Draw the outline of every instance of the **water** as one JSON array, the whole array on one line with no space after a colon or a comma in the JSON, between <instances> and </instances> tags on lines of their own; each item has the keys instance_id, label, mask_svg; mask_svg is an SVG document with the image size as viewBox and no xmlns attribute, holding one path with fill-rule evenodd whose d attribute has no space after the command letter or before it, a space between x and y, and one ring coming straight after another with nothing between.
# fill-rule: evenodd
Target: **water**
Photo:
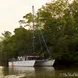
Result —
<instances>
[{"instance_id":1,"label":"water","mask_svg":"<svg viewBox=\"0 0 78 78\"><path fill-rule=\"evenodd\" d=\"M56 69L52 67L8 67L10 68L0 66L0 78L78 78L78 68L65 68L61 69L60 67L60 69Z\"/></svg>"}]
</instances>

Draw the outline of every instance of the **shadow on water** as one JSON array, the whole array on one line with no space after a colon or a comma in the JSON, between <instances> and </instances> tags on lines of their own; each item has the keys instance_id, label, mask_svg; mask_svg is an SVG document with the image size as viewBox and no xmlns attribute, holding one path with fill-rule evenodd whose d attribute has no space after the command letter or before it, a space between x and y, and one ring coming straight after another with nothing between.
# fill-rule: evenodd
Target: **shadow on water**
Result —
<instances>
[{"instance_id":1,"label":"shadow on water","mask_svg":"<svg viewBox=\"0 0 78 78\"><path fill-rule=\"evenodd\" d=\"M8 67L10 68L4 67L0 67L0 78L61 78L65 77L66 78L78 78L78 68L66 68L62 69L64 68L58 69L54 69L54 67Z\"/></svg>"}]
</instances>

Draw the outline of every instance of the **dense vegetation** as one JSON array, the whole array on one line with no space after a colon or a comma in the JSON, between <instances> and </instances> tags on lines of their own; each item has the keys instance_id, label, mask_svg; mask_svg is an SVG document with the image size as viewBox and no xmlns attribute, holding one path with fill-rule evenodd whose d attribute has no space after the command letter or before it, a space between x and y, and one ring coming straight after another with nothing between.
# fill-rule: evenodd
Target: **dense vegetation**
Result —
<instances>
[{"instance_id":1,"label":"dense vegetation","mask_svg":"<svg viewBox=\"0 0 78 78\"><path fill-rule=\"evenodd\" d=\"M33 53L32 48L32 43L33 39L32 34L32 25L31 28L29 30L25 30L27 29L23 28L28 25L30 26L32 21L32 13L29 13L24 16L23 15L24 20L20 20L19 23L24 25L25 26L23 27L17 28L14 31L14 35L13 35L8 31L4 32L0 38L1 38L0 45L0 58L1 62L3 62L7 63L7 61L13 57L29 54L36 54L42 56L46 55L44 56L48 57L49 56L47 52L46 53L46 49L42 39L38 33L38 32L41 33L37 30L40 28L36 28L40 26L43 33L50 52L51 56L50 58L54 58L60 60L61 60L61 62L66 64L67 63L72 63L70 62L77 63L78 61L78 0L74 0L72 1L74 2L70 3L66 0L57 0L54 2L50 3L46 3L46 5L42 6L43 7L39 9L37 13L34 17L35 23L35 41L35 53Z\"/></svg>"}]
</instances>

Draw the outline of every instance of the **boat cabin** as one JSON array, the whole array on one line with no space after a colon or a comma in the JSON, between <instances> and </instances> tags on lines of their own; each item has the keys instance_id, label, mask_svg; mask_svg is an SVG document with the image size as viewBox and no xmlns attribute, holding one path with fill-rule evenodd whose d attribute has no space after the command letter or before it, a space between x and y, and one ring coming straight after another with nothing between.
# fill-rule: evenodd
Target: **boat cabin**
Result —
<instances>
[{"instance_id":1,"label":"boat cabin","mask_svg":"<svg viewBox=\"0 0 78 78\"><path fill-rule=\"evenodd\" d=\"M39 56L19 56L18 55L17 60L21 61L24 60L22 61L29 60L39 60L43 59Z\"/></svg>"}]
</instances>

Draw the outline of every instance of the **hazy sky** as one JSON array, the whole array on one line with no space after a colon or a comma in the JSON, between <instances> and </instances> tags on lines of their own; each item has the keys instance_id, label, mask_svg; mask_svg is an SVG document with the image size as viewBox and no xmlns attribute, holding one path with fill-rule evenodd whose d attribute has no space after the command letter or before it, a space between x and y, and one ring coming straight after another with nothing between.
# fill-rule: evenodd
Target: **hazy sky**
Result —
<instances>
[{"instance_id":1,"label":"hazy sky","mask_svg":"<svg viewBox=\"0 0 78 78\"><path fill-rule=\"evenodd\" d=\"M19 24L18 22L21 18L22 19L23 16L27 13L31 12L32 10L32 5L34 5L35 9L36 12L37 10L37 9L41 7L43 5L48 1L51 1L49 0L0 0L0 34L4 32L4 31L8 31L13 32L14 29L18 27L19 27Z\"/></svg>"}]
</instances>

